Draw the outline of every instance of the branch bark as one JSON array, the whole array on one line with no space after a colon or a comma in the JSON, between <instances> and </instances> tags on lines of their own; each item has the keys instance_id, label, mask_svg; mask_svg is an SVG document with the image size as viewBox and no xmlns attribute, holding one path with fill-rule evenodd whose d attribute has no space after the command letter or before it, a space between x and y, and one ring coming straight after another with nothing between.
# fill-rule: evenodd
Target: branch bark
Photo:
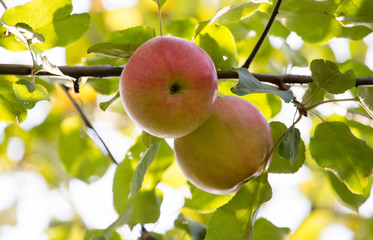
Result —
<instances>
[{"instance_id":1,"label":"branch bark","mask_svg":"<svg viewBox=\"0 0 373 240\"><path fill-rule=\"evenodd\" d=\"M63 73L67 75L75 78L86 77L96 77L100 78L109 77L119 77L123 69L122 67L117 67L106 65L98 65L96 66L60 66L59 68ZM252 73L258 80L276 85L280 88L286 88L286 85L308 84L308 83L312 82L312 77L305 75L291 75L293 74L277 75L256 73ZM0 75L20 75L27 76L31 75L32 69L32 65L6 64L0 64ZM217 71L218 79L238 79L238 73L234 71L226 70L224 71ZM356 78L356 86L365 86L369 85L373 86L373 76L366 77L360 77ZM39 73L36 75L49 75L51 74L45 73Z\"/></svg>"}]
</instances>

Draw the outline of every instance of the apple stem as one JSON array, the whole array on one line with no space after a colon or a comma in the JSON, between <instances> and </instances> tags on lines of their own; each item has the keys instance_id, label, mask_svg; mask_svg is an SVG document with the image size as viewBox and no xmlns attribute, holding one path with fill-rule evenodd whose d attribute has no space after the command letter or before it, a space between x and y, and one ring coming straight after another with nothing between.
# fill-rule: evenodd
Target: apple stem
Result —
<instances>
[{"instance_id":1,"label":"apple stem","mask_svg":"<svg viewBox=\"0 0 373 240\"><path fill-rule=\"evenodd\" d=\"M160 36L163 36L162 27L162 20L161 7L158 2L157 0L158 6L158 16L159 24L160 32Z\"/></svg>"},{"instance_id":2,"label":"apple stem","mask_svg":"<svg viewBox=\"0 0 373 240\"><path fill-rule=\"evenodd\" d=\"M274 21L276 16L278 13L282 0L277 0L277 1L276 5L268 22L262 34L259 39L250 55L246 61L242 66L242 68L249 68L250 65L261 46L269 31Z\"/></svg>"}]
</instances>

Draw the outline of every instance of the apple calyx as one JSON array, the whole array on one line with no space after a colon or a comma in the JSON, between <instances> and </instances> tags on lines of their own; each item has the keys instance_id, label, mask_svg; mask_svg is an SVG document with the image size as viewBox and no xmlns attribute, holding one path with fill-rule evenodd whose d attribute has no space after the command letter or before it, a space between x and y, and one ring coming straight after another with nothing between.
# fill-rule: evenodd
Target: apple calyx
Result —
<instances>
[{"instance_id":1,"label":"apple calyx","mask_svg":"<svg viewBox=\"0 0 373 240\"><path fill-rule=\"evenodd\" d=\"M170 94L173 95L180 93L183 88L179 83L173 83L170 87Z\"/></svg>"}]
</instances>

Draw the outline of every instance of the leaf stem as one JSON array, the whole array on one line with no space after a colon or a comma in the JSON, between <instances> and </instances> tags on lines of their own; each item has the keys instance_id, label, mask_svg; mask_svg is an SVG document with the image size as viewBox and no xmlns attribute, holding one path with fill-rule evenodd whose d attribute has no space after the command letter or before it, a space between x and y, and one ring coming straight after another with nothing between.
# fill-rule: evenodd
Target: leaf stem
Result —
<instances>
[{"instance_id":1,"label":"leaf stem","mask_svg":"<svg viewBox=\"0 0 373 240\"><path fill-rule=\"evenodd\" d=\"M359 102L359 99L355 97L355 98L338 99L333 99L320 102L305 108L303 109L306 111L312 110L314 108L318 106L323 104L335 102L352 101Z\"/></svg>"},{"instance_id":2,"label":"leaf stem","mask_svg":"<svg viewBox=\"0 0 373 240\"><path fill-rule=\"evenodd\" d=\"M162 25L162 20L161 7L158 0L157 0L158 10L158 17L160 32L160 36L163 36Z\"/></svg>"},{"instance_id":3,"label":"leaf stem","mask_svg":"<svg viewBox=\"0 0 373 240\"><path fill-rule=\"evenodd\" d=\"M31 47L28 43L28 49L30 53L32 59L33 65L32 71L31 72L32 78L32 82L35 86L35 81L36 69L37 63L34 55L31 49Z\"/></svg>"},{"instance_id":4,"label":"leaf stem","mask_svg":"<svg viewBox=\"0 0 373 240\"><path fill-rule=\"evenodd\" d=\"M82 110L78 104L71 96L68 91L69 88L64 85L60 84L61 87L64 91L66 95L77 111L81 117L85 126L90 132L86 131L90 137L102 151L108 155L114 164L118 165L118 163L113 156L105 143L95 129Z\"/></svg>"},{"instance_id":5,"label":"leaf stem","mask_svg":"<svg viewBox=\"0 0 373 240\"><path fill-rule=\"evenodd\" d=\"M121 214L119 216L116 221L113 222L108 228L104 230L104 236L105 240L107 240L111 239L111 237L116 228L117 228L127 223L128 223L132 213L132 209L130 206L130 208L126 210Z\"/></svg>"},{"instance_id":6,"label":"leaf stem","mask_svg":"<svg viewBox=\"0 0 373 240\"><path fill-rule=\"evenodd\" d=\"M372 119L373 117L373 115L370 109L363 103L361 99L357 97L357 100L356 100L360 105L366 112Z\"/></svg>"},{"instance_id":7,"label":"leaf stem","mask_svg":"<svg viewBox=\"0 0 373 240\"><path fill-rule=\"evenodd\" d=\"M242 68L249 68L250 65L260 48L270 29L278 13L282 0L277 0L276 6L275 6L271 16L262 34L259 39L250 55L246 61L242 66Z\"/></svg>"},{"instance_id":8,"label":"leaf stem","mask_svg":"<svg viewBox=\"0 0 373 240\"><path fill-rule=\"evenodd\" d=\"M260 185L262 182L263 177L265 172L265 166L262 173L260 176L259 176L257 184L255 187L254 193L252 198L251 199L250 205L249 209L251 210L254 208L254 204L255 200L257 197L259 192L260 186ZM248 223L247 221L244 237L244 239L250 239L249 236L250 234L253 230L253 218L255 211L254 211L249 219ZM266 163L266 165L268 161L267 159ZM257 211L259 209L258 207Z\"/></svg>"},{"instance_id":9,"label":"leaf stem","mask_svg":"<svg viewBox=\"0 0 373 240\"><path fill-rule=\"evenodd\" d=\"M310 112L320 119L323 123L327 122L316 112L312 110Z\"/></svg>"}]
</instances>

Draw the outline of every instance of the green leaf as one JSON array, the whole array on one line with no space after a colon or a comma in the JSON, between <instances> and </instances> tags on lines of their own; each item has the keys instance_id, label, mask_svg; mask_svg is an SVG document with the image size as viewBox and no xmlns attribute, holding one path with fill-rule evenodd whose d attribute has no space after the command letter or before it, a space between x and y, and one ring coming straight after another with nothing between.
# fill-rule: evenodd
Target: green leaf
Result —
<instances>
[{"instance_id":1,"label":"green leaf","mask_svg":"<svg viewBox=\"0 0 373 240\"><path fill-rule=\"evenodd\" d=\"M321 102L324 100L324 96L326 93L327 92L323 89L320 89L318 85L317 87L317 84L313 82L310 82L307 87L307 89L305 93L302 98L302 104L306 107L313 106L313 105Z\"/></svg>"},{"instance_id":2,"label":"green leaf","mask_svg":"<svg viewBox=\"0 0 373 240\"><path fill-rule=\"evenodd\" d=\"M309 147L312 157L314 158L318 165L335 173L340 180L344 182L353 193L358 194L362 194L368 186L368 177L372 174L373 166L373 150L363 141L354 136L347 125L341 122L324 122L319 124L316 128L314 136L311 138Z\"/></svg>"},{"instance_id":3,"label":"green leaf","mask_svg":"<svg viewBox=\"0 0 373 240\"><path fill-rule=\"evenodd\" d=\"M184 207L197 210L206 212L213 211L227 202L233 197L233 194L227 195L218 195L209 193L199 189L192 184L189 183L189 186L191 194L191 198L187 198L185 201Z\"/></svg>"},{"instance_id":4,"label":"green leaf","mask_svg":"<svg viewBox=\"0 0 373 240\"><path fill-rule=\"evenodd\" d=\"M107 101L103 102L100 102L99 106L102 111L106 111L106 110L113 102L119 98L120 98L119 90L112 98Z\"/></svg>"},{"instance_id":5,"label":"green leaf","mask_svg":"<svg viewBox=\"0 0 373 240\"><path fill-rule=\"evenodd\" d=\"M235 70L237 70L239 74L239 82L236 86L232 87L231 91L236 94L240 96L241 96L252 93L271 93L276 95L283 99L285 102L289 102L293 99L293 95L292 91L289 90L283 91L276 89L273 87L266 85L262 83L257 79L245 68L239 68Z\"/></svg>"},{"instance_id":6,"label":"green leaf","mask_svg":"<svg viewBox=\"0 0 373 240\"><path fill-rule=\"evenodd\" d=\"M289 45L285 42L282 47L283 52L285 55L285 56L289 63L295 66L304 67L308 66L308 64L307 60L303 54L299 51L298 51L291 49Z\"/></svg>"},{"instance_id":7,"label":"green leaf","mask_svg":"<svg viewBox=\"0 0 373 240\"><path fill-rule=\"evenodd\" d=\"M26 119L27 115L27 110L23 104L19 101L13 89L13 84L18 80L16 77L12 76L1 75L0 78L0 121L8 123L21 123Z\"/></svg>"},{"instance_id":8,"label":"green leaf","mask_svg":"<svg viewBox=\"0 0 373 240\"><path fill-rule=\"evenodd\" d=\"M373 30L373 2L369 0L346 0L341 2L338 7L336 14L337 19L345 26L349 27L358 26L365 26Z\"/></svg>"},{"instance_id":9,"label":"green leaf","mask_svg":"<svg viewBox=\"0 0 373 240\"><path fill-rule=\"evenodd\" d=\"M116 44L108 42L102 42L104 43L99 43L92 46L88 48L87 53L94 53L103 55L109 57L129 58L133 53L139 46L134 44Z\"/></svg>"},{"instance_id":10,"label":"green leaf","mask_svg":"<svg viewBox=\"0 0 373 240\"><path fill-rule=\"evenodd\" d=\"M134 151L140 146L134 145L127 153L126 157L118 166L115 172L113 184L113 204L115 209L119 214L123 213L126 209L128 205L128 199L130 192L130 185L134 172L130 159L131 154L130 156L131 151Z\"/></svg>"},{"instance_id":11,"label":"green leaf","mask_svg":"<svg viewBox=\"0 0 373 240\"><path fill-rule=\"evenodd\" d=\"M112 32L108 37L108 40L105 42L99 43L92 46L88 48L88 53L92 53L101 54L110 57L122 58L126 58L130 57L135 50L141 45L155 36L154 29L147 26L138 26Z\"/></svg>"},{"instance_id":12,"label":"green leaf","mask_svg":"<svg viewBox=\"0 0 373 240\"><path fill-rule=\"evenodd\" d=\"M157 143L161 141L162 139L163 138L159 138L148 133L144 131L142 131L141 136L141 138L143 142L148 148Z\"/></svg>"},{"instance_id":13,"label":"green leaf","mask_svg":"<svg viewBox=\"0 0 373 240\"><path fill-rule=\"evenodd\" d=\"M269 2L265 0L253 0L249 1L246 1L222 8L222 9L218 10L212 18L208 20L200 22L196 27L195 33L195 37L194 38L206 27L211 24L216 23L230 22L240 20L240 19L248 16L255 12L261 5L263 3L268 3L269 5Z\"/></svg>"},{"instance_id":14,"label":"green leaf","mask_svg":"<svg viewBox=\"0 0 373 240\"><path fill-rule=\"evenodd\" d=\"M369 28L364 26L358 25L352 26L354 25L351 25L347 27L343 26L341 28L341 32L335 37L344 38L348 38L352 40L360 40L362 39L371 33L373 31Z\"/></svg>"},{"instance_id":15,"label":"green leaf","mask_svg":"<svg viewBox=\"0 0 373 240\"><path fill-rule=\"evenodd\" d=\"M288 0L283 3L281 7L281 11L279 12L278 19L286 25L290 29L294 31L306 41L310 42L314 42L325 41L331 39L339 27L339 23L335 20L334 13L336 9L336 5L331 1L327 1L299 0Z\"/></svg>"},{"instance_id":16,"label":"green leaf","mask_svg":"<svg viewBox=\"0 0 373 240\"><path fill-rule=\"evenodd\" d=\"M43 56L41 60L42 60L42 62L41 69L38 71L42 72L46 72L49 73L58 77L58 81L64 80L71 81L75 81L76 79L72 77L68 76L61 72L61 70L55 65L48 61L47 57L45 56ZM41 75L40 77L42 77Z\"/></svg>"},{"instance_id":17,"label":"green leaf","mask_svg":"<svg viewBox=\"0 0 373 240\"><path fill-rule=\"evenodd\" d=\"M272 94L268 94L266 95L267 101L271 110L271 113L270 118L274 118L277 114L279 114L282 108L282 104L281 99Z\"/></svg>"},{"instance_id":18,"label":"green leaf","mask_svg":"<svg viewBox=\"0 0 373 240\"><path fill-rule=\"evenodd\" d=\"M295 128L293 124L286 132L279 147L279 150L280 156L290 160L291 165L294 165L298 152L298 145L299 147L301 136L300 138L300 133L299 129Z\"/></svg>"},{"instance_id":19,"label":"green leaf","mask_svg":"<svg viewBox=\"0 0 373 240\"><path fill-rule=\"evenodd\" d=\"M194 36L195 26L198 22L196 18L188 17L190 18L185 18L172 21L166 22L166 28L167 32L173 36L180 37L188 40L192 40L193 36Z\"/></svg>"},{"instance_id":20,"label":"green leaf","mask_svg":"<svg viewBox=\"0 0 373 240\"><path fill-rule=\"evenodd\" d=\"M32 109L38 101L44 100L48 100L49 102L49 95L47 89L43 87L43 86L39 84L35 84L27 80L22 79L13 84L13 88L16 96L19 101L28 109Z\"/></svg>"},{"instance_id":21,"label":"green leaf","mask_svg":"<svg viewBox=\"0 0 373 240\"><path fill-rule=\"evenodd\" d=\"M369 32L366 27L356 26L357 27L352 26L348 28L344 27L336 18L336 11L339 5L334 1L325 1L303 0L288 0L283 2L277 19L291 30L297 33L304 41L313 43L322 42L326 42L334 37L349 37L356 40L365 37Z\"/></svg>"},{"instance_id":22,"label":"green leaf","mask_svg":"<svg viewBox=\"0 0 373 240\"><path fill-rule=\"evenodd\" d=\"M255 221L254 228L254 239L257 240L281 240L288 239L288 238L290 234L290 229L285 227L281 228L276 226L266 219L264 218L259 218Z\"/></svg>"},{"instance_id":23,"label":"green leaf","mask_svg":"<svg viewBox=\"0 0 373 240\"><path fill-rule=\"evenodd\" d=\"M118 218L108 228L104 230L103 234L99 235L100 237L104 237L105 240L109 239L110 235L113 236L112 233L114 233L117 228L121 227L125 224L129 225L132 229L135 225L140 224L153 223L157 221L160 215L160 206L162 202L163 198L162 194L154 189L152 190L142 191L138 193L135 197L130 200L128 207L124 211L120 213Z\"/></svg>"},{"instance_id":24,"label":"green leaf","mask_svg":"<svg viewBox=\"0 0 373 240\"><path fill-rule=\"evenodd\" d=\"M159 148L153 164L150 165L146 172L145 177L143 176L144 172L137 169L139 176L135 177L136 168L139 164L148 148L144 143L140 136L136 142L128 151L123 161L119 164L115 173L113 185L113 195L114 207L119 214L126 210L128 206L131 190L133 191L131 184L133 180L141 177L145 180L142 183L142 189L150 190L154 190L157 185L160 181L163 173L171 164L174 160L173 151L164 140L159 142ZM134 198L144 190L142 190L136 194L131 194L131 201L135 201ZM138 188L139 184L135 187Z\"/></svg>"},{"instance_id":25,"label":"green leaf","mask_svg":"<svg viewBox=\"0 0 373 240\"><path fill-rule=\"evenodd\" d=\"M122 238L118 232L112 232L111 236L107 237L106 237L107 235L105 231L100 229L95 229L87 231L85 235L84 240L122 240Z\"/></svg>"},{"instance_id":26,"label":"green leaf","mask_svg":"<svg viewBox=\"0 0 373 240\"><path fill-rule=\"evenodd\" d=\"M153 190L140 191L128 202L131 207L131 216L128 223L127 223L131 228L136 225L140 223L140 224L153 223L157 221L160 215L160 208L162 201L162 195L158 196L156 189L151 189Z\"/></svg>"},{"instance_id":27,"label":"green leaf","mask_svg":"<svg viewBox=\"0 0 373 240\"><path fill-rule=\"evenodd\" d=\"M45 43L35 43L34 46L42 50L46 50L58 46L64 47L77 40L88 30L90 21L89 15L85 13L81 14L76 14L70 15L72 11L72 7L71 0L62 0L52 4L47 0L33 0L23 5L12 8L6 10L2 17L2 21L9 25L14 25L21 22L30 26L34 31L43 35L45 39ZM20 51L27 49L19 45L13 35L5 36L1 35L0 38L0 45L12 51Z\"/></svg>"},{"instance_id":28,"label":"green leaf","mask_svg":"<svg viewBox=\"0 0 373 240\"><path fill-rule=\"evenodd\" d=\"M291 163L290 158L286 158L285 156L280 154L280 148L276 147L273 152L272 156L272 160L268 168L268 172L273 173L296 173L303 164L305 160L305 144L301 138L297 150L297 154L294 163ZM274 143L278 142L281 136L285 134L288 130L284 123L274 121L269 123L271 128ZM282 142L281 140L280 146Z\"/></svg>"},{"instance_id":29,"label":"green leaf","mask_svg":"<svg viewBox=\"0 0 373 240\"><path fill-rule=\"evenodd\" d=\"M359 136L359 138L367 142L368 145L371 146L373 145L373 127L365 123L352 120L348 120L348 119L341 116L340 115L341 120L345 122L351 129L351 131L355 134Z\"/></svg>"},{"instance_id":30,"label":"green leaf","mask_svg":"<svg viewBox=\"0 0 373 240\"><path fill-rule=\"evenodd\" d=\"M366 65L362 63L357 62L356 60L350 59L346 61L346 62L338 64L340 70L343 71L343 70L346 71L350 69L353 69L354 72L356 77L364 77L371 76L373 75L373 71L369 69L370 68ZM359 56L359 59L361 55L365 55L366 49L364 49L364 45L362 46L361 44L357 43L355 44L358 45L354 48L351 48L350 51L355 53L357 59ZM363 52L361 52L357 51L358 49Z\"/></svg>"},{"instance_id":31,"label":"green leaf","mask_svg":"<svg viewBox=\"0 0 373 240\"><path fill-rule=\"evenodd\" d=\"M28 48L33 44L39 42L43 43L45 39L44 38L42 34L36 32L28 25L24 23L18 23L14 26L12 26L8 25L1 21L0 21L5 28L11 33L15 35L23 44L26 48Z\"/></svg>"},{"instance_id":32,"label":"green leaf","mask_svg":"<svg viewBox=\"0 0 373 240\"><path fill-rule=\"evenodd\" d=\"M153 0L158 6L159 9L161 9L164 4L166 1L167 0Z\"/></svg>"},{"instance_id":33,"label":"green leaf","mask_svg":"<svg viewBox=\"0 0 373 240\"><path fill-rule=\"evenodd\" d=\"M229 29L221 25L213 24L205 29L195 40L195 43L201 47L210 56L213 61L215 65L216 69L223 70L229 70L237 65L237 52L235 42L233 36L229 30Z\"/></svg>"},{"instance_id":34,"label":"green leaf","mask_svg":"<svg viewBox=\"0 0 373 240\"><path fill-rule=\"evenodd\" d=\"M317 59L312 61L310 67L312 74L312 78L315 84L321 89L323 89L330 93L335 94L340 94L354 87L356 83L355 77L353 71L348 71L344 73L340 72L337 65L332 62L327 60L325 61L321 59Z\"/></svg>"},{"instance_id":35,"label":"green leaf","mask_svg":"<svg viewBox=\"0 0 373 240\"><path fill-rule=\"evenodd\" d=\"M189 233L193 240L203 240L205 239L206 231L206 226L196 221L191 220L186 217L182 214L180 214L174 223L175 227L185 230L188 234Z\"/></svg>"},{"instance_id":36,"label":"green leaf","mask_svg":"<svg viewBox=\"0 0 373 240\"><path fill-rule=\"evenodd\" d=\"M150 146L144 154L135 170L133 178L131 182L131 189L130 196L131 198L137 194L141 187L146 173L150 165L153 161L156 156L157 153L160 146L160 142L158 142Z\"/></svg>"},{"instance_id":37,"label":"green leaf","mask_svg":"<svg viewBox=\"0 0 373 240\"><path fill-rule=\"evenodd\" d=\"M119 88L119 82L120 78L118 77L114 77L116 78L88 78L86 83L93 87L98 93L105 95L110 95L118 92Z\"/></svg>"},{"instance_id":38,"label":"green leaf","mask_svg":"<svg viewBox=\"0 0 373 240\"><path fill-rule=\"evenodd\" d=\"M114 222L107 228L102 232L104 233L100 235L106 238L104 239L107 240L108 240L111 235L112 238L114 234L116 229L117 229L130 221L131 214L132 212L132 208L130 207L125 210L127 211L122 212Z\"/></svg>"},{"instance_id":39,"label":"green leaf","mask_svg":"<svg viewBox=\"0 0 373 240\"><path fill-rule=\"evenodd\" d=\"M174 153L172 149L163 138L160 142L160 145L156 156L155 159L148 169L143 182L142 189L155 189L159 182L160 182L164 172L169 168L174 161Z\"/></svg>"},{"instance_id":40,"label":"green leaf","mask_svg":"<svg viewBox=\"0 0 373 240\"><path fill-rule=\"evenodd\" d=\"M344 73L340 72L337 65L330 61L321 59L317 59L312 61L310 67L312 75L313 82L309 84L309 88L303 97L302 102L306 107L322 101L324 97L325 91L334 94L340 94L354 87L356 83L355 76L353 71L348 71Z\"/></svg>"},{"instance_id":41,"label":"green leaf","mask_svg":"<svg viewBox=\"0 0 373 240\"><path fill-rule=\"evenodd\" d=\"M269 200L272 196L272 191L267 179L267 173L251 180L250 182L243 186L229 202L216 210L216 211L211 218L207 230L206 240L224 240L228 239L233 240L252 239L253 235L253 224L255 220L255 212L257 211L261 204Z\"/></svg>"},{"instance_id":42,"label":"green leaf","mask_svg":"<svg viewBox=\"0 0 373 240\"><path fill-rule=\"evenodd\" d=\"M373 118L373 87L361 87L359 90L358 95L360 102L368 114Z\"/></svg>"},{"instance_id":43,"label":"green leaf","mask_svg":"<svg viewBox=\"0 0 373 240\"><path fill-rule=\"evenodd\" d=\"M112 43L125 44L132 44L140 46L141 45L152 38L156 36L155 35L154 29L148 26L135 26L137 27L133 27L122 30L115 31L111 33L108 37L108 42Z\"/></svg>"},{"instance_id":44,"label":"green leaf","mask_svg":"<svg viewBox=\"0 0 373 240\"><path fill-rule=\"evenodd\" d=\"M85 32L89 29L90 21L90 17L88 13L84 13L80 14L67 15L59 16L59 18L54 18L52 23L42 28L37 30L45 36L46 40L44 44L34 44L38 47L43 50L47 50L57 46L61 47L65 47L81 38ZM59 37L63 35L65 37Z\"/></svg>"},{"instance_id":45,"label":"green leaf","mask_svg":"<svg viewBox=\"0 0 373 240\"><path fill-rule=\"evenodd\" d=\"M350 208L355 211L358 212L359 207L367 200L370 195L371 188L372 184L372 179L370 179L368 186L365 190L363 194L355 194L350 191L345 184L338 179L333 173L328 171L327 174L329 178L331 185L341 201Z\"/></svg>"},{"instance_id":46,"label":"green leaf","mask_svg":"<svg viewBox=\"0 0 373 240\"><path fill-rule=\"evenodd\" d=\"M60 159L67 172L72 176L80 179L86 182L90 182L93 176L102 176L106 171L111 161L105 156L102 153L95 145L84 131L82 123L78 116L72 116L64 119L60 126L58 146L58 150Z\"/></svg>"}]
</instances>

